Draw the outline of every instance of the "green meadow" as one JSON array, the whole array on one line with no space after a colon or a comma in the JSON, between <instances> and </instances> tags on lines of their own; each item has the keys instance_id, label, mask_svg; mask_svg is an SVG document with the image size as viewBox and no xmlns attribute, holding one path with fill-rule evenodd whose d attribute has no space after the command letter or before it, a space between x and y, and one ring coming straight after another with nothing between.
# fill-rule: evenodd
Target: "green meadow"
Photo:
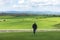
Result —
<instances>
[{"instance_id":1,"label":"green meadow","mask_svg":"<svg viewBox=\"0 0 60 40\"><path fill-rule=\"evenodd\" d=\"M56 29L60 28L60 17L55 17L43 16L0 16L0 29L32 29L32 25L35 21L37 23L38 27L38 29Z\"/></svg>"},{"instance_id":2,"label":"green meadow","mask_svg":"<svg viewBox=\"0 0 60 40\"><path fill-rule=\"evenodd\" d=\"M56 32L37 32L34 36L32 32L18 32L6 33L0 33L0 40L60 40L60 32L54 31Z\"/></svg>"}]
</instances>

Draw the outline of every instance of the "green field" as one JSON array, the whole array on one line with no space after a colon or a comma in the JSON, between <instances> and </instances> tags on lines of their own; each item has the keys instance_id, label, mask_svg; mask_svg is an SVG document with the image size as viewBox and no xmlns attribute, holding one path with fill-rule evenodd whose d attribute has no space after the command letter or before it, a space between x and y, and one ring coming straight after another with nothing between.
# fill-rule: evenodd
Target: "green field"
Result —
<instances>
[{"instance_id":1,"label":"green field","mask_svg":"<svg viewBox=\"0 0 60 40\"><path fill-rule=\"evenodd\" d=\"M0 40L60 40L60 32L55 32L57 31L53 32L37 32L35 36L34 36L32 32L19 32L15 33L17 32L7 33L0 33Z\"/></svg>"},{"instance_id":2,"label":"green field","mask_svg":"<svg viewBox=\"0 0 60 40\"><path fill-rule=\"evenodd\" d=\"M42 16L0 16L0 29L31 29L32 27L32 25L35 21L37 23L38 27L38 29L55 29L60 28L60 17L54 17ZM5 21L4 22L4 20L5 20Z\"/></svg>"}]
</instances>

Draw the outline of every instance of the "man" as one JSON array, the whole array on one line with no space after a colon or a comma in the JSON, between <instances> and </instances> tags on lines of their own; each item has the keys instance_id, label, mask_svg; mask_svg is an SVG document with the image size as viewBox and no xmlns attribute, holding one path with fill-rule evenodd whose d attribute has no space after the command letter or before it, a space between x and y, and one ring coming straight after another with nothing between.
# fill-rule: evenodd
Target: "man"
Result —
<instances>
[{"instance_id":1,"label":"man","mask_svg":"<svg viewBox=\"0 0 60 40\"><path fill-rule=\"evenodd\" d=\"M37 24L35 22L32 26L33 30L34 35L35 33L37 28Z\"/></svg>"}]
</instances>

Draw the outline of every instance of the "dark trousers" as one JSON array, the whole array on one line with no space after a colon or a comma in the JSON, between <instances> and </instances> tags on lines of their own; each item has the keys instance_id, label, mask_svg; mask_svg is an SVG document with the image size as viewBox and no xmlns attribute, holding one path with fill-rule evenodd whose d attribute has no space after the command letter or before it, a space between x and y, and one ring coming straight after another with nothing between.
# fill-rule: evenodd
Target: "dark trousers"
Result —
<instances>
[{"instance_id":1,"label":"dark trousers","mask_svg":"<svg viewBox=\"0 0 60 40\"><path fill-rule=\"evenodd\" d=\"M36 30L37 29L33 29L33 33L35 34Z\"/></svg>"}]
</instances>

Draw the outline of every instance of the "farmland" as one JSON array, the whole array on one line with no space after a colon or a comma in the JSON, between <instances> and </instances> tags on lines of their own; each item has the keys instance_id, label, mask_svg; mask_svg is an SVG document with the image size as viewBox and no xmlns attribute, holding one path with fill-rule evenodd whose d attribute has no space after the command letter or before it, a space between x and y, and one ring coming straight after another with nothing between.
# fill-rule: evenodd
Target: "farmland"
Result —
<instances>
[{"instance_id":1,"label":"farmland","mask_svg":"<svg viewBox=\"0 0 60 40\"><path fill-rule=\"evenodd\" d=\"M32 25L35 21L37 23L38 27L38 29L55 29L60 28L60 17L54 17L42 16L0 16L0 29L31 29L32 27ZM56 25L56 26L55 27L55 25Z\"/></svg>"}]
</instances>

